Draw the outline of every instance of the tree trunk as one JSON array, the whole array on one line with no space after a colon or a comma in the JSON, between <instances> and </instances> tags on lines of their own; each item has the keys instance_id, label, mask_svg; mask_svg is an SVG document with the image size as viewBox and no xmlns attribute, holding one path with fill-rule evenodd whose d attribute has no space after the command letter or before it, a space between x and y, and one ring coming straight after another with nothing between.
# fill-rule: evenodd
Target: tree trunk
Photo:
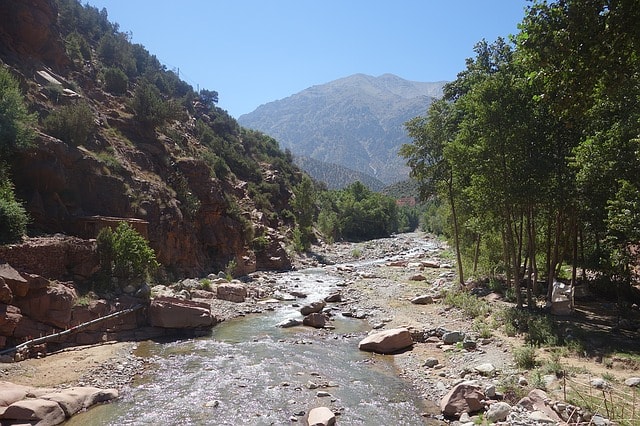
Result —
<instances>
[{"instance_id":1,"label":"tree trunk","mask_svg":"<svg viewBox=\"0 0 640 426\"><path fill-rule=\"evenodd\" d=\"M513 227L516 226L514 225L510 209L506 208L506 241L508 248L508 253L511 259L511 267L507 269L512 269L513 281L513 288L515 292L517 307L522 308L522 295L520 289L520 260L518 256L517 248L515 242L515 236L516 232Z\"/></svg>"},{"instance_id":2,"label":"tree trunk","mask_svg":"<svg viewBox=\"0 0 640 426\"><path fill-rule=\"evenodd\" d=\"M452 216L454 228L454 241L458 271L459 281L460 287L463 288L464 286L464 280L463 267L461 257L460 247L459 240L459 229L458 220L456 212L455 205L453 190L453 177L451 174L448 184L449 199L451 207L452 212Z\"/></svg>"}]
</instances>

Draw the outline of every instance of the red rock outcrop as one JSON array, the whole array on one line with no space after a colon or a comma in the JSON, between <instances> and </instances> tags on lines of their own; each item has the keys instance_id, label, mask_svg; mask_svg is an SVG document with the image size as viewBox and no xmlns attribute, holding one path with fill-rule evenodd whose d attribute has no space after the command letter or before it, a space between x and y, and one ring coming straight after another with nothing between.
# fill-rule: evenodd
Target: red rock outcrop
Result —
<instances>
[{"instance_id":1,"label":"red rock outcrop","mask_svg":"<svg viewBox=\"0 0 640 426\"><path fill-rule=\"evenodd\" d=\"M186 328L209 327L217 323L216 318L212 315L210 305L198 302L170 297L160 297L152 300L149 310L149 318L151 326L166 328Z\"/></svg>"}]
</instances>

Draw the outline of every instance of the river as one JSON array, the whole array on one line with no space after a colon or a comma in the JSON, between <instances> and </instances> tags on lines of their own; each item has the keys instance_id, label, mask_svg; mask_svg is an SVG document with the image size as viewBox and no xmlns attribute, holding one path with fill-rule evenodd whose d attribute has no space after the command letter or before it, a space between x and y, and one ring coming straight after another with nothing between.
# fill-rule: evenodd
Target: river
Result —
<instances>
[{"instance_id":1,"label":"river","mask_svg":"<svg viewBox=\"0 0 640 426\"><path fill-rule=\"evenodd\" d=\"M122 392L122 398L114 403L97 407L72 419L70 425L272 425L303 424L305 414L314 407L327 406L337 413L337 423L344 425L421 425L429 423L422 413L429 410L424 401L407 382L398 377L392 357L358 351L358 343L370 329L367 321L343 317L338 310L332 311L332 329L315 329L307 327L280 328L275 325L288 318L300 318L298 301L281 302L274 310L238 318L217 325L208 336L196 339L166 342L140 342L137 354L148 358L151 366L141 379ZM279 274L276 281L308 295L305 302L319 300L337 288L342 278L331 275L330 269L318 268Z\"/></svg>"}]
</instances>

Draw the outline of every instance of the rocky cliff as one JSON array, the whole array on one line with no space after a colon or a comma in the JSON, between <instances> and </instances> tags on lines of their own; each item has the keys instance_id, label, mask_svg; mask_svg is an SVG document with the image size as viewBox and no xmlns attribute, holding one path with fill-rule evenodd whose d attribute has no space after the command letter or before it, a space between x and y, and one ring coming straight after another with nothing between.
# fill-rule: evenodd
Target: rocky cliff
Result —
<instances>
[{"instance_id":1,"label":"rocky cliff","mask_svg":"<svg viewBox=\"0 0 640 426\"><path fill-rule=\"evenodd\" d=\"M17 195L23 202L31 218L30 233L36 235L66 234L94 239L98 229L89 227L100 217L145 222L148 239L167 277L196 276L218 271L233 263L238 276L259 269L285 269L290 267L282 231L291 227L293 222L280 214L288 205L292 188L301 174L278 148L274 141L243 129L224 111L213 105L204 105L191 87L180 81L141 46L132 44L107 21L105 14L73 0L35 0L30 2L2 0L0 4L0 66L6 66L21 84L30 109L38 115L39 128L34 145L11 158L12 177ZM88 136L79 142L50 132L46 118L80 105L88 107L91 115ZM153 125L142 121L132 104L137 91L146 82L152 82L161 102L171 110L171 116ZM105 73L113 68L125 76L125 91L117 94L106 90ZM106 55L104 47L110 39L121 43L114 54L127 51L130 56L117 59ZM253 250L252 241L256 237L265 237L258 253ZM79 45L84 56L73 55L72 48ZM89 31L81 23L93 23Z\"/></svg>"}]
</instances>

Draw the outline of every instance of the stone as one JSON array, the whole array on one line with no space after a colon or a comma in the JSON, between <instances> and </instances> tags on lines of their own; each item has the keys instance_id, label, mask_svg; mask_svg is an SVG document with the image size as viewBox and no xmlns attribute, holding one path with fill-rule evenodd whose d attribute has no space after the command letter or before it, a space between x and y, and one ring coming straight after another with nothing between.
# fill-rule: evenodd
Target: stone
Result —
<instances>
[{"instance_id":1,"label":"stone","mask_svg":"<svg viewBox=\"0 0 640 426\"><path fill-rule=\"evenodd\" d=\"M491 404L489 408L485 414L485 418L491 423L499 422L501 421L505 421L508 415L511 410L511 406L505 402L496 402L498 403Z\"/></svg>"},{"instance_id":2,"label":"stone","mask_svg":"<svg viewBox=\"0 0 640 426\"><path fill-rule=\"evenodd\" d=\"M433 303L433 297L429 295L422 295L414 298L411 301L412 304L424 305Z\"/></svg>"},{"instance_id":3,"label":"stone","mask_svg":"<svg viewBox=\"0 0 640 426\"><path fill-rule=\"evenodd\" d=\"M411 281L425 281L426 279L426 277L424 275L420 274L416 274L409 277L410 282Z\"/></svg>"},{"instance_id":4,"label":"stone","mask_svg":"<svg viewBox=\"0 0 640 426\"><path fill-rule=\"evenodd\" d=\"M528 385L528 381L526 377L522 376L521 375L518 379L518 385L522 386L526 386Z\"/></svg>"},{"instance_id":5,"label":"stone","mask_svg":"<svg viewBox=\"0 0 640 426\"><path fill-rule=\"evenodd\" d=\"M477 412L483 409L483 405L482 402L485 398L481 387L474 382L467 381L455 385L442 399L440 403L440 409L445 416L458 416L464 412L471 413Z\"/></svg>"},{"instance_id":6,"label":"stone","mask_svg":"<svg viewBox=\"0 0 640 426\"><path fill-rule=\"evenodd\" d=\"M465 337L465 334L459 331L454 331L450 332L447 332L442 335L442 339L443 343L448 344L455 344L455 343L463 341Z\"/></svg>"},{"instance_id":7,"label":"stone","mask_svg":"<svg viewBox=\"0 0 640 426\"><path fill-rule=\"evenodd\" d=\"M632 377L625 380L624 384L631 387L640 387L640 377Z\"/></svg>"},{"instance_id":8,"label":"stone","mask_svg":"<svg viewBox=\"0 0 640 426\"><path fill-rule=\"evenodd\" d=\"M474 367L474 370L483 376L488 377L492 377L495 373L496 369L494 365L490 363L484 363Z\"/></svg>"},{"instance_id":9,"label":"stone","mask_svg":"<svg viewBox=\"0 0 640 426\"><path fill-rule=\"evenodd\" d=\"M492 384L490 384L486 386L484 392L486 397L490 399L494 399L496 396L496 386Z\"/></svg>"},{"instance_id":10,"label":"stone","mask_svg":"<svg viewBox=\"0 0 640 426\"><path fill-rule=\"evenodd\" d=\"M310 410L307 420L309 426L332 426L336 424L336 418L334 413L327 407L317 407Z\"/></svg>"},{"instance_id":11,"label":"stone","mask_svg":"<svg viewBox=\"0 0 640 426\"><path fill-rule=\"evenodd\" d=\"M5 280L0 277L0 303L6 304L10 304L12 302L13 298L13 293L10 288L4 281Z\"/></svg>"},{"instance_id":12,"label":"stone","mask_svg":"<svg viewBox=\"0 0 640 426\"><path fill-rule=\"evenodd\" d=\"M29 291L27 295L23 297L19 297L14 300L13 304L21 310L22 314L27 316L36 321L56 327L61 328L67 328L70 322L71 318L72 309L77 297L75 290L57 282L51 282L48 287Z\"/></svg>"},{"instance_id":13,"label":"stone","mask_svg":"<svg viewBox=\"0 0 640 426\"><path fill-rule=\"evenodd\" d=\"M597 389L604 389L610 387L610 384L605 380L601 378L595 378L590 381L591 386Z\"/></svg>"},{"instance_id":14,"label":"stone","mask_svg":"<svg viewBox=\"0 0 640 426\"><path fill-rule=\"evenodd\" d=\"M49 400L37 398L28 398L15 402L8 406L0 417L3 420L8 420L13 423L18 423L37 424L42 426L49 425L56 425L64 422L66 418L64 411L57 402Z\"/></svg>"},{"instance_id":15,"label":"stone","mask_svg":"<svg viewBox=\"0 0 640 426\"><path fill-rule=\"evenodd\" d=\"M360 350L386 354L395 352L413 346L413 341L410 332L405 328L398 328L381 331L370 335L363 339L359 344L359 348Z\"/></svg>"},{"instance_id":16,"label":"stone","mask_svg":"<svg viewBox=\"0 0 640 426\"><path fill-rule=\"evenodd\" d=\"M315 312L304 317L302 321L303 325L310 326L316 328L323 328L326 324L326 316L321 313Z\"/></svg>"},{"instance_id":17,"label":"stone","mask_svg":"<svg viewBox=\"0 0 640 426\"><path fill-rule=\"evenodd\" d=\"M552 424L557 424L557 422L551 418L545 413L537 410L535 411L530 412L528 418L533 422L536 424L543 424L547 423Z\"/></svg>"},{"instance_id":18,"label":"stone","mask_svg":"<svg viewBox=\"0 0 640 426\"><path fill-rule=\"evenodd\" d=\"M324 301L328 303L334 303L341 302L342 300L342 296L340 292L336 292L329 295L324 298Z\"/></svg>"},{"instance_id":19,"label":"stone","mask_svg":"<svg viewBox=\"0 0 640 426\"><path fill-rule=\"evenodd\" d=\"M305 316L310 314L313 313L317 313L322 311L326 305L327 304L323 301L316 301L309 304L303 306L300 310L301 314Z\"/></svg>"},{"instance_id":20,"label":"stone","mask_svg":"<svg viewBox=\"0 0 640 426\"><path fill-rule=\"evenodd\" d=\"M424 260L426 261L422 261L421 263L424 268L436 268L434 269L440 268L440 264L438 261L432 260Z\"/></svg>"},{"instance_id":21,"label":"stone","mask_svg":"<svg viewBox=\"0 0 640 426\"><path fill-rule=\"evenodd\" d=\"M214 325L219 321L211 314L211 309L209 304L193 301L167 297L157 297L151 301L149 309L149 320L151 325L155 327L170 328L186 328L209 327Z\"/></svg>"},{"instance_id":22,"label":"stone","mask_svg":"<svg viewBox=\"0 0 640 426\"><path fill-rule=\"evenodd\" d=\"M520 400L517 405L523 407L529 411L539 411L543 413L555 423L559 423L563 421L553 408L546 404L545 400L548 400L548 395L543 391L539 389L532 389L528 395Z\"/></svg>"},{"instance_id":23,"label":"stone","mask_svg":"<svg viewBox=\"0 0 640 426\"><path fill-rule=\"evenodd\" d=\"M70 417L81 410L86 409L98 403L112 400L118 397L118 391L114 389L109 389L105 390L93 387L71 387L73 388L63 389L57 392L42 395L40 398L53 401L59 404L65 413L66 417Z\"/></svg>"},{"instance_id":24,"label":"stone","mask_svg":"<svg viewBox=\"0 0 640 426\"><path fill-rule=\"evenodd\" d=\"M216 294L217 299L229 301L239 303L244 302L247 296L247 289L243 284L239 283L224 283L217 286Z\"/></svg>"},{"instance_id":25,"label":"stone","mask_svg":"<svg viewBox=\"0 0 640 426\"><path fill-rule=\"evenodd\" d=\"M424 366L431 368L432 368L439 364L439 363L438 359L431 357L429 358L427 358L424 363Z\"/></svg>"},{"instance_id":26,"label":"stone","mask_svg":"<svg viewBox=\"0 0 640 426\"><path fill-rule=\"evenodd\" d=\"M302 325L302 321L298 319L294 318L290 318L285 320L284 320L277 324L276 326L282 328L288 328L297 326Z\"/></svg>"},{"instance_id":27,"label":"stone","mask_svg":"<svg viewBox=\"0 0 640 426\"><path fill-rule=\"evenodd\" d=\"M467 350L474 350L477 348L477 344L474 340L466 339L463 342L463 348Z\"/></svg>"},{"instance_id":28,"label":"stone","mask_svg":"<svg viewBox=\"0 0 640 426\"><path fill-rule=\"evenodd\" d=\"M7 263L0 263L0 276L6 285L11 289L13 296L18 297L22 297L26 296L29 290L29 283L25 278L21 276L19 272Z\"/></svg>"}]
</instances>

